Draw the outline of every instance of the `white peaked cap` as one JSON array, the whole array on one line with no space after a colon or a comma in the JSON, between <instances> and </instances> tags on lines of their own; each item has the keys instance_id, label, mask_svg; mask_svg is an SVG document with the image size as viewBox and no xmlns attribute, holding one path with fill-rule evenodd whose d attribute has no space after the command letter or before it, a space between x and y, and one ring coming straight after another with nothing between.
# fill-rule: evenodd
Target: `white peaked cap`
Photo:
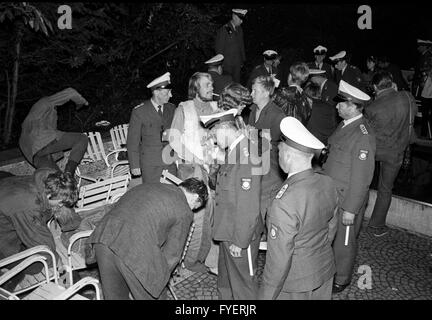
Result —
<instances>
[{"instance_id":1,"label":"white peaked cap","mask_svg":"<svg viewBox=\"0 0 432 320\"><path fill-rule=\"evenodd\" d=\"M310 68L309 71L309 75L317 75L326 73L326 71L325 70Z\"/></svg>"},{"instance_id":2,"label":"white peaked cap","mask_svg":"<svg viewBox=\"0 0 432 320\"><path fill-rule=\"evenodd\" d=\"M200 116L200 119L204 126L204 127L209 129L215 125L219 123L225 122L228 121L234 121L235 117L238 113L238 109L229 109L229 110L208 115Z\"/></svg>"},{"instance_id":3,"label":"white peaked cap","mask_svg":"<svg viewBox=\"0 0 432 320\"><path fill-rule=\"evenodd\" d=\"M342 51L340 52L335 55L331 57L328 58L333 61L333 60L337 60L345 58L346 54L346 51Z\"/></svg>"},{"instance_id":4,"label":"white peaked cap","mask_svg":"<svg viewBox=\"0 0 432 320\"><path fill-rule=\"evenodd\" d=\"M209 64L210 65L215 64L219 64L224 60L224 56L221 54L217 54L217 55L206 61L205 64Z\"/></svg>"},{"instance_id":5,"label":"white peaked cap","mask_svg":"<svg viewBox=\"0 0 432 320\"><path fill-rule=\"evenodd\" d=\"M323 46L320 45L313 49L314 52L319 51L323 51L327 52L327 48Z\"/></svg>"},{"instance_id":6,"label":"white peaked cap","mask_svg":"<svg viewBox=\"0 0 432 320\"><path fill-rule=\"evenodd\" d=\"M351 85L345 81L344 80L340 80L338 91L338 98L341 98L347 101L352 101L356 103L363 103L370 100L370 96L365 93L359 89Z\"/></svg>"},{"instance_id":7,"label":"white peaked cap","mask_svg":"<svg viewBox=\"0 0 432 320\"><path fill-rule=\"evenodd\" d=\"M314 153L326 147L325 145L304 127L304 125L297 119L293 117L286 117L282 119L280 124L280 128L283 135L283 141L288 145L298 150L309 153Z\"/></svg>"},{"instance_id":8,"label":"white peaked cap","mask_svg":"<svg viewBox=\"0 0 432 320\"><path fill-rule=\"evenodd\" d=\"M244 16L247 14L248 10L242 9L232 9L232 12L239 15Z\"/></svg>"},{"instance_id":9,"label":"white peaked cap","mask_svg":"<svg viewBox=\"0 0 432 320\"><path fill-rule=\"evenodd\" d=\"M168 72L163 75L155 79L148 84L147 87L148 88L152 89L152 90L164 88L168 88L168 86L170 83L170 73Z\"/></svg>"}]
</instances>

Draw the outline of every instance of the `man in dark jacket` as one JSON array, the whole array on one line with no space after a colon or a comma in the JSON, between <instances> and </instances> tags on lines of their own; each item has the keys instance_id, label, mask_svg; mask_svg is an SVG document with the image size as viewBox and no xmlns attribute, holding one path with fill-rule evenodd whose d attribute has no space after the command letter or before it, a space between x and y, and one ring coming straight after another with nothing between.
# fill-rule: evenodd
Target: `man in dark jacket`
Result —
<instances>
[{"instance_id":1,"label":"man in dark jacket","mask_svg":"<svg viewBox=\"0 0 432 320\"><path fill-rule=\"evenodd\" d=\"M231 109L209 116L204 116L200 119L210 131L220 149L226 150L225 160L218 172L216 190L213 235L214 240L220 241L218 268L218 285L219 299L226 300L251 300L256 299L258 284L254 273L250 274L249 262L256 271L260 238L264 227L259 208L260 204L261 182L262 176L255 172L252 157L255 156L258 160L258 154L253 155L250 147L250 142L244 134L236 127L234 118L238 110Z\"/></svg>"},{"instance_id":2,"label":"man in dark jacket","mask_svg":"<svg viewBox=\"0 0 432 320\"><path fill-rule=\"evenodd\" d=\"M87 242L93 245L100 273L104 298L110 300L128 300L130 293L135 300L166 299L166 287L168 283L170 276L180 259L193 218L192 210L202 206L206 202L208 195L207 186L200 180L191 178L185 180L178 186L155 183L145 183L134 187L128 191L102 219Z\"/></svg>"},{"instance_id":3,"label":"man in dark jacket","mask_svg":"<svg viewBox=\"0 0 432 320\"><path fill-rule=\"evenodd\" d=\"M128 129L127 146L129 162L132 174L137 175L141 174L143 182L154 183L159 182L162 171L166 168L171 174L177 175L176 167L174 162L169 163L165 163L162 155L165 148L169 148L167 136L167 129L169 129L174 115L175 106L167 101L171 98L170 77L170 73L168 72L157 78L146 86L152 90L152 97L135 107L132 111Z\"/></svg>"},{"instance_id":4,"label":"man in dark jacket","mask_svg":"<svg viewBox=\"0 0 432 320\"><path fill-rule=\"evenodd\" d=\"M68 88L53 95L41 98L32 107L29 113L22 124L22 130L19 142L20 148L28 162L33 165L36 169L47 167L59 170L53 155L71 148L69 159L65 167L65 171L74 174L77 167L87 149L88 139L84 133L64 132L57 130L57 112L56 107L65 105L69 101L74 102L78 108L89 103L73 88Z\"/></svg>"},{"instance_id":5,"label":"man in dark jacket","mask_svg":"<svg viewBox=\"0 0 432 320\"><path fill-rule=\"evenodd\" d=\"M376 98L371 104L366 107L365 112L371 126L374 130L376 135L376 155L375 159L379 165L379 179L378 184L377 197L369 224L373 229L374 236L381 236L387 234L387 228L385 224L386 218L391 201L393 184L398 174L402 163L404 151L411 141L414 134L413 124L415 116L417 113L417 106L414 98L408 91L397 91L392 80L392 75L388 72L382 71L375 74L372 81L376 94Z\"/></svg>"},{"instance_id":6,"label":"man in dark jacket","mask_svg":"<svg viewBox=\"0 0 432 320\"><path fill-rule=\"evenodd\" d=\"M53 236L47 226L47 222L52 218L58 221L62 231L71 231L78 227L81 219L74 211L73 207L78 199L78 189L72 176L49 168L37 169L34 174L29 176L18 176L6 177L0 180L0 260L22 251L38 245L47 245L58 258ZM37 264L26 271L33 274L41 271L41 266Z\"/></svg>"},{"instance_id":7,"label":"man in dark jacket","mask_svg":"<svg viewBox=\"0 0 432 320\"><path fill-rule=\"evenodd\" d=\"M218 54L204 63L209 67L207 72L211 75L213 82L213 91L217 99L214 100L218 100L219 96L224 88L228 85L233 82L231 75L227 74L223 74L223 67L222 65L224 60L224 56L222 54Z\"/></svg>"},{"instance_id":8,"label":"man in dark jacket","mask_svg":"<svg viewBox=\"0 0 432 320\"><path fill-rule=\"evenodd\" d=\"M232 9L232 19L218 30L215 41L215 48L216 54L222 54L224 58L223 68L226 73L231 75L234 81L235 82L240 83L241 69L246 59L244 45L243 32L241 25L248 10L240 9Z\"/></svg>"},{"instance_id":9,"label":"man in dark jacket","mask_svg":"<svg viewBox=\"0 0 432 320\"><path fill-rule=\"evenodd\" d=\"M312 69L324 70L325 72L323 76L329 79L333 79L333 69L331 65L325 62L324 61L326 57L327 52L327 48L320 45L313 49L314 56L315 58L314 62L309 63L308 66L311 70Z\"/></svg>"}]
</instances>

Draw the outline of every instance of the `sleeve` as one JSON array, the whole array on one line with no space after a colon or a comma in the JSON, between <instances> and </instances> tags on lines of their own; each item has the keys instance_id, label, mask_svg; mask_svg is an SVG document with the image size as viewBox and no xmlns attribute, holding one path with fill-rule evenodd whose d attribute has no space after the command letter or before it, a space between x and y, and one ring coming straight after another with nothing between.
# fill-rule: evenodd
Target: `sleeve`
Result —
<instances>
[{"instance_id":1,"label":"sleeve","mask_svg":"<svg viewBox=\"0 0 432 320\"><path fill-rule=\"evenodd\" d=\"M88 103L87 100L82 97L75 89L71 88L67 88L67 89L61 91L53 95L48 97L49 100L53 107L61 105L71 100L74 102L78 105L82 105Z\"/></svg>"},{"instance_id":2,"label":"sleeve","mask_svg":"<svg viewBox=\"0 0 432 320\"><path fill-rule=\"evenodd\" d=\"M336 206L334 210L334 213L332 218L329 222L329 242L332 243L334 239L337 229L338 218L339 208Z\"/></svg>"},{"instance_id":3,"label":"sleeve","mask_svg":"<svg viewBox=\"0 0 432 320\"><path fill-rule=\"evenodd\" d=\"M165 257L168 264L170 275L180 260L183 250L188 234L189 229L191 224L191 220L185 217L182 218L176 220L175 225L172 225L167 235L167 240L162 248L162 252Z\"/></svg>"},{"instance_id":4,"label":"sleeve","mask_svg":"<svg viewBox=\"0 0 432 320\"><path fill-rule=\"evenodd\" d=\"M373 176L375 164L375 144L370 140L374 138L369 134L362 134L362 136L354 142L351 154L351 159L350 182L341 206L343 210L347 211L354 214L358 214L363 204L369 190L369 186Z\"/></svg>"},{"instance_id":5,"label":"sleeve","mask_svg":"<svg viewBox=\"0 0 432 320\"><path fill-rule=\"evenodd\" d=\"M218 30L215 41L215 48L216 54L223 54L224 50L226 34L225 28L223 27Z\"/></svg>"},{"instance_id":6,"label":"sleeve","mask_svg":"<svg viewBox=\"0 0 432 320\"><path fill-rule=\"evenodd\" d=\"M140 153L141 131L142 121L138 115L137 112L138 109L133 109L131 115L128 132L127 141L128 158L130 165L130 169L135 169L140 168Z\"/></svg>"},{"instance_id":7,"label":"sleeve","mask_svg":"<svg viewBox=\"0 0 432 320\"><path fill-rule=\"evenodd\" d=\"M278 112L274 117L272 122L271 129L271 137L272 141L276 142L281 140L281 135L280 124L283 118L285 118L285 114L282 112Z\"/></svg>"},{"instance_id":8,"label":"sleeve","mask_svg":"<svg viewBox=\"0 0 432 320\"><path fill-rule=\"evenodd\" d=\"M259 292L259 299L270 300L276 299L280 292L287 277L291 266L294 249L294 239L298 232L299 226L299 221L294 208L289 208L295 203L295 199L291 199L285 198L283 204L281 200L274 200L269 217L268 222L267 250L266 259L263 275L263 282Z\"/></svg>"},{"instance_id":9,"label":"sleeve","mask_svg":"<svg viewBox=\"0 0 432 320\"><path fill-rule=\"evenodd\" d=\"M232 242L237 246L246 249L249 245L254 234L257 218L260 214L259 208L260 208L261 181L262 177L261 175L252 175L252 165L243 164L245 165L240 165L235 177L236 202L235 235L236 240ZM247 185L250 182L249 190Z\"/></svg>"},{"instance_id":10,"label":"sleeve","mask_svg":"<svg viewBox=\"0 0 432 320\"><path fill-rule=\"evenodd\" d=\"M29 248L40 245L47 245L56 256L57 259L58 257L56 252L56 248L53 236L46 223L45 223L38 217L40 213L35 210L30 211L22 211L10 216L15 229L20 239L25 246L25 247Z\"/></svg>"}]
</instances>

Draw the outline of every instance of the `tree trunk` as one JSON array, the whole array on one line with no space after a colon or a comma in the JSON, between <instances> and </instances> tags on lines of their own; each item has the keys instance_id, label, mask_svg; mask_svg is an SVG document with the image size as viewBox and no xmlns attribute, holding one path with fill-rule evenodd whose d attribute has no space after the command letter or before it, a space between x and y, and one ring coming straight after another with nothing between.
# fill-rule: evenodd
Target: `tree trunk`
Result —
<instances>
[{"instance_id":1,"label":"tree trunk","mask_svg":"<svg viewBox=\"0 0 432 320\"><path fill-rule=\"evenodd\" d=\"M19 70L19 63L21 47L21 43L23 34L22 26L19 24L17 24L17 30L15 44L15 53L13 71L12 88L12 92L9 107L6 112L5 131L5 144L10 144L12 136L13 123L15 112L18 82Z\"/></svg>"}]
</instances>

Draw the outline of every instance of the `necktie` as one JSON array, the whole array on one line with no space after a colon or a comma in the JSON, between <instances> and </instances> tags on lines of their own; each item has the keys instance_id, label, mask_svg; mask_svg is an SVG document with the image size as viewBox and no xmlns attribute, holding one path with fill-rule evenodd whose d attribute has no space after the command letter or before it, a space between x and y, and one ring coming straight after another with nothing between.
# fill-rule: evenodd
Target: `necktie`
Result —
<instances>
[{"instance_id":1,"label":"necktie","mask_svg":"<svg viewBox=\"0 0 432 320\"><path fill-rule=\"evenodd\" d=\"M163 115L162 110L162 106L158 106L158 111L157 111L160 116L162 117Z\"/></svg>"}]
</instances>

